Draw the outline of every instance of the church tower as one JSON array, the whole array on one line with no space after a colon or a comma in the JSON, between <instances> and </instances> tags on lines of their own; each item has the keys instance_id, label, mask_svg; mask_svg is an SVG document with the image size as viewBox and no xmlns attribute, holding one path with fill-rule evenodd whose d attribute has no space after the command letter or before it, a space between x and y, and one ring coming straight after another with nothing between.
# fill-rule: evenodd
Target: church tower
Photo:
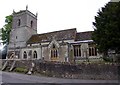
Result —
<instances>
[{"instance_id":1,"label":"church tower","mask_svg":"<svg viewBox=\"0 0 120 85\"><path fill-rule=\"evenodd\" d=\"M29 7L26 7L26 10L22 10L18 12L14 12L13 10L13 16L12 29L10 35L9 50L13 48L15 49L16 48L26 47L26 43L30 37L34 34L37 34L37 14L35 15L32 13L27 9Z\"/></svg>"}]
</instances>

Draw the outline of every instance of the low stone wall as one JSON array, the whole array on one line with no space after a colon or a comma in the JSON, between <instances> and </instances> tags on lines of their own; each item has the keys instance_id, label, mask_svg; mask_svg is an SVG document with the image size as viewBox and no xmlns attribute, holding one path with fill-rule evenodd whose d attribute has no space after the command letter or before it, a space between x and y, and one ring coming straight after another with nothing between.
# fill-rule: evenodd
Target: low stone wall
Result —
<instances>
[{"instance_id":1,"label":"low stone wall","mask_svg":"<svg viewBox=\"0 0 120 85\"><path fill-rule=\"evenodd\" d=\"M120 65L116 64L109 64L111 63L107 64L103 63L99 64L93 63L82 63L77 65L68 63L64 63L52 62L42 62L38 60L17 60L15 66L16 67L23 67L29 70L30 69L32 68L32 63L34 63L33 68L33 73L38 73L49 76L55 77L70 78L88 79L118 79L118 75L120 72L119 70L120 66ZM9 64L8 67L10 67L11 62L14 62L11 60L9 60Z\"/></svg>"},{"instance_id":2,"label":"low stone wall","mask_svg":"<svg viewBox=\"0 0 120 85\"><path fill-rule=\"evenodd\" d=\"M95 64L93 63L89 64L81 63L83 64L78 64L78 65L66 63L67 64L59 63L46 62L42 63L44 62L40 63L36 63L35 61L35 72L42 73L46 74L46 75L58 77L69 78L73 78L88 79L118 79L118 65L116 64Z\"/></svg>"}]
</instances>

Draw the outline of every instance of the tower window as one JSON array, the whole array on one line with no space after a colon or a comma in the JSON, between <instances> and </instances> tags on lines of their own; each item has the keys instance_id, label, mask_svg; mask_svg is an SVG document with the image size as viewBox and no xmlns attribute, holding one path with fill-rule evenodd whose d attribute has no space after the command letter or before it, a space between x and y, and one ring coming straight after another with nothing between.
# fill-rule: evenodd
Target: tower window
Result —
<instances>
[{"instance_id":1,"label":"tower window","mask_svg":"<svg viewBox=\"0 0 120 85\"><path fill-rule=\"evenodd\" d=\"M16 38L17 40L17 35Z\"/></svg>"},{"instance_id":2,"label":"tower window","mask_svg":"<svg viewBox=\"0 0 120 85\"><path fill-rule=\"evenodd\" d=\"M33 26L33 21L31 21L31 29Z\"/></svg>"},{"instance_id":3,"label":"tower window","mask_svg":"<svg viewBox=\"0 0 120 85\"><path fill-rule=\"evenodd\" d=\"M21 22L20 18L19 20L18 18L18 26L20 26Z\"/></svg>"}]
</instances>

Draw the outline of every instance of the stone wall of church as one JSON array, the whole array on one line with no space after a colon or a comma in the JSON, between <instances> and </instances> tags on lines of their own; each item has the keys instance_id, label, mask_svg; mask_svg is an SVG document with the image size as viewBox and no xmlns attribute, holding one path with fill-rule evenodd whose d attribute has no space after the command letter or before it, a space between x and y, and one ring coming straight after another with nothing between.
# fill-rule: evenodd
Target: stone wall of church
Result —
<instances>
[{"instance_id":1,"label":"stone wall of church","mask_svg":"<svg viewBox=\"0 0 120 85\"><path fill-rule=\"evenodd\" d=\"M88 48L88 43L81 43L81 57L85 57L84 58L89 56L89 48L88 50L89 46Z\"/></svg>"},{"instance_id":2,"label":"stone wall of church","mask_svg":"<svg viewBox=\"0 0 120 85\"><path fill-rule=\"evenodd\" d=\"M64 59L68 57L68 46L67 45L63 45L59 47L58 50L58 58L59 60L57 61L63 62L66 60ZM51 52L50 54L51 48L49 48L46 46L47 47L42 47L42 57L44 57L44 60L47 61L51 61Z\"/></svg>"},{"instance_id":3,"label":"stone wall of church","mask_svg":"<svg viewBox=\"0 0 120 85\"><path fill-rule=\"evenodd\" d=\"M59 52L59 61L63 62L66 61L67 61L68 55L68 46L66 45L62 45L61 47L60 45Z\"/></svg>"},{"instance_id":4,"label":"stone wall of church","mask_svg":"<svg viewBox=\"0 0 120 85\"><path fill-rule=\"evenodd\" d=\"M43 57L45 61L50 61L50 56L49 58L50 54L49 56L50 52L50 50L47 46L43 46L45 47L42 47L42 57Z\"/></svg>"},{"instance_id":5,"label":"stone wall of church","mask_svg":"<svg viewBox=\"0 0 120 85\"><path fill-rule=\"evenodd\" d=\"M20 55L22 60L23 58L24 60L24 52L28 53L27 54L27 59L35 59L33 57L35 50L37 53L37 59L41 59L41 48L39 47L33 47L27 48L28 47L21 49L21 55Z\"/></svg>"},{"instance_id":6,"label":"stone wall of church","mask_svg":"<svg viewBox=\"0 0 120 85\"><path fill-rule=\"evenodd\" d=\"M27 10L23 10L25 11L21 11L17 13L14 13L13 16L12 29L11 30L10 37L9 48L24 47L26 47L26 43L30 37L34 34L37 34L37 17L32 13Z\"/></svg>"},{"instance_id":7,"label":"stone wall of church","mask_svg":"<svg viewBox=\"0 0 120 85\"><path fill-rule=\"evenodd\" d=\"M14 29L11 31L10 40L9 48L21 47L25 47L26 45L27 40L33 35L31 35L33 32L33 30L27 27L22 27L19 29Z\"/></svg>"},{"instance_id":8,"label":"stone wall of church","mask_svg":"<svg viewBox=\"0 0 120 85\"><path fill-rule=\"evenodd\" d=\"M102 60L99 58L103 55L100 55L97 51L97 49L94 43L86 42L83 42L79 43L71 44L71 47L68 48L70 48L69 51L69 57L71 62L75 61L73 60L78 61L87 61L85 60L90 61L97 61Z\"/></svg>"}]
</instances>

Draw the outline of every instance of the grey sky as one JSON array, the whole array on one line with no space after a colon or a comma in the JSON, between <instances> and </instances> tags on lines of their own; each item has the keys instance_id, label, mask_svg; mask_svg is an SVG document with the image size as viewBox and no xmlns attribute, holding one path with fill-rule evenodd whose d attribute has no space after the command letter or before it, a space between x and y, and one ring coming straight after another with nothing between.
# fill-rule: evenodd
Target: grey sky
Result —
<instances>
[{"instance_id":1,"label":"grey sky","mask_svg":"<svg viewBox=\"0 0 120 85\"><path fill-rule=\"evenodd\" d=\"M4 24L5 16L6 16L12 13L14 8L16 12L20 10L25 10L27 4L28 6L28 10L29 10L35 14L38 13L38 23L37 30L38 28L38 33L44 33L54 31L60 30L73 28L77 28L77 30L78 32L87 31L93 30L92 25L93 20L94 22L94 17L97 13L100 8L104 6L104 5L110 1L111 0L1 0L0 8L1 12L0 17L0 29Z\"/></svg>"}]
</instances>

